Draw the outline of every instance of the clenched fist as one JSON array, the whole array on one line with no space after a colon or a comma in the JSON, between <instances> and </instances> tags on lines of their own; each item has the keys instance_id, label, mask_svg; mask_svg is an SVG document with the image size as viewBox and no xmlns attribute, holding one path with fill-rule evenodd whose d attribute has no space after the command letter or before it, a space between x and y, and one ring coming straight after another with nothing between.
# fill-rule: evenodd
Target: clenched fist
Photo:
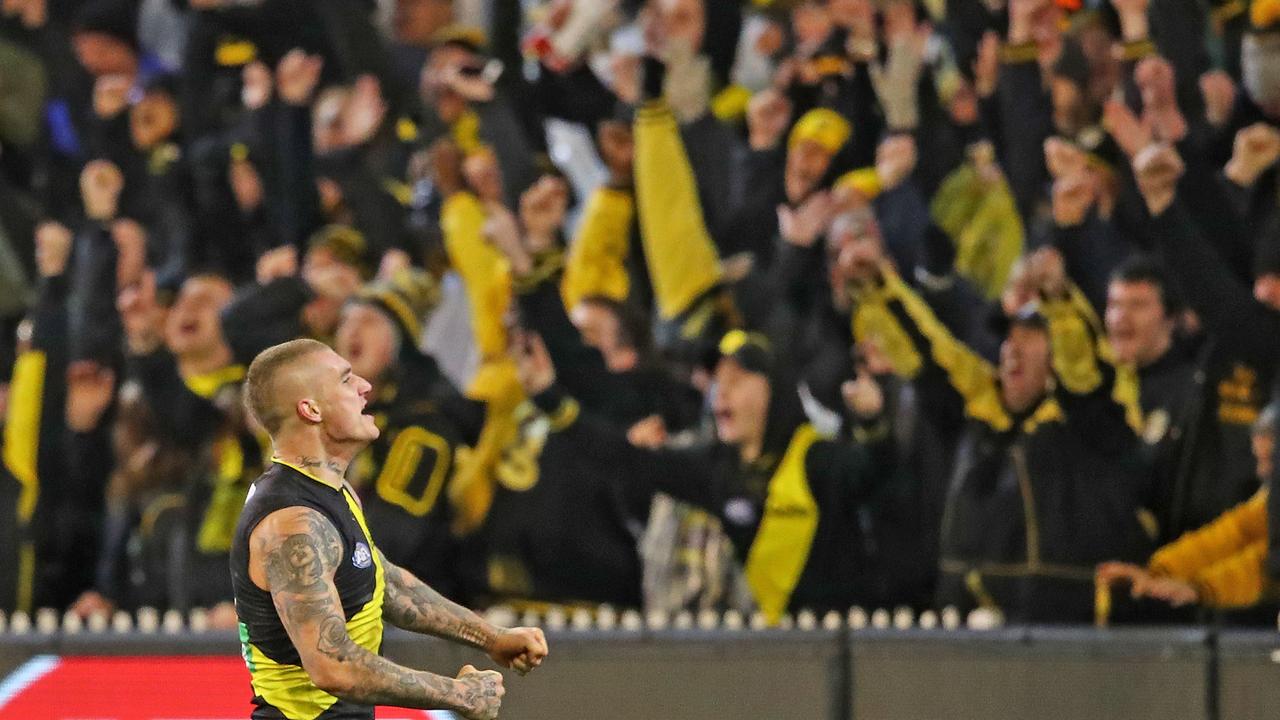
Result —
<instances>
[{"instance_id":1,"label":"clenched fist","mask_svg":"<svg viewBox=\"0 0 1280 720\"><path fill-rule=\"evenodd\" d=\"M755 94L748 103L747 118L749 141L751 148L755 150L766 150L777 146L790 121L792 109L790 101L781 93L775 89L769 88Z\"/></svg>"},{"instance_id":2,"label":"clenched fist","mask_svg":"<svg viewBox=\"0 0 1280 720\"><path fill-rule=\"evenodd\" d=\"M496 720L505 691L502 675L495 671L480 671L470 665L465 665L456 678L460 697L459 710L469 720Z\"/></svg>"},{"instance_id":3,"label":"clenched fist","mask_svg":"<svg viewBox=\"0 0 1280 720\"><path fill-rule=\"evenodd\" d=\"M1052 185L1052 213L1055 224L1061 227L1074 227L1080 225L1085 219L1096 197L1096 186L1087 169L1058 178Z\"/></svg>"},{"instance_id":4,"label":"clenched fist","mask_svg":"<svg viewBox=\"0 0 1280 720\"><path fill-rule=\"evenodd\" d=\"M60 223L50 221L39 224L35 232L36 256L36 263L41 277L56 277L62 275L66 268L73 244L73 239L71 231Z\"/></svg>"},{"instance_id":5,"label":"clenched fist","mask_svg":"<svg viewBox=\"0 0 1280 720\"><path fill-rule=\"evenodd\" d=\"M548 175L541 178L521 195L519 206L519 217L524 230L526 247L529 252L536 253L548 249L554 245L556 234L561 228L568 205L568 188L563 180L554 176Z\"/></svg>"},{"instance_id":6,"label":"clenched fist","mask_svg":"<svg viewBox=\"0 0 1280 720\"><path fill-rule=\"evenodd\" d=\"M1174 200L1178 181L1185 169L1183 162L1175 149L1170 146L1153 144L1139 152L1133 161L1133 170L1136 181L1151 214L1158 215L1164 212Z\"/></svg>"},{"instance_id":7,"label":"clenched fist","mask_svg":"<svg viewBox=\"0 0 1280 720\"><path fill-rule=\"evenodd\" d=\"M1250 187L1255 183L1260 175L1275 164L1280 157L1280 130L1263 122L1259 122L1240 130L1235 137L1232 157L1225 168L1225 173L1230 180L1243 187Z\"/></svg>"},{"instance_id":8,"label":"clenched fist","mask_svg":"<svg viewBox=\"0 0 1280 720\"><path fill-rule=\"evenodd\" d=\"M119 168L108 160L95 160L86 164L80 176L80 188L86 215L93 220L108 220L114 217L118 210L118 201L124 185L124 178Z\"/></svg>"},{"instance_id":9,"label":"clenched fist","mask_svg":"<svg viewBox=\"0 0 1280 720\"><path fill-rule=\"evenodd\" d=\"M529 627L517 627L503 630L487 649L489 656L497 663L504 667L512 668L523 675L540 665L548 654L547 642L542 629Z\"/></svg>"}]
</instances>

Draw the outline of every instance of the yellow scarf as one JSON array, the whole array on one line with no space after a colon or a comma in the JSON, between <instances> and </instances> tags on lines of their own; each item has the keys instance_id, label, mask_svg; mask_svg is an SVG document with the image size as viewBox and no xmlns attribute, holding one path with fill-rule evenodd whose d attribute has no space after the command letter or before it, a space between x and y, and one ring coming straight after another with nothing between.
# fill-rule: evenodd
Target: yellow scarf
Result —
<instances>
[{"instance_id":1,"label":"yellow scarf","mask_svg":"<svg viewBox=\"0 0 1280 720\"><path fill-rule=\"evenodd\" d=\"M780 464L769 482L762 521L749 551L745 569L746 579L756 601L770 625L776 624L785 610L805 567L819 520L818 508L807 481L805 462L809 449L820 437L812 425L804 424L795 432Z\"/></svg>"}]
</instances>

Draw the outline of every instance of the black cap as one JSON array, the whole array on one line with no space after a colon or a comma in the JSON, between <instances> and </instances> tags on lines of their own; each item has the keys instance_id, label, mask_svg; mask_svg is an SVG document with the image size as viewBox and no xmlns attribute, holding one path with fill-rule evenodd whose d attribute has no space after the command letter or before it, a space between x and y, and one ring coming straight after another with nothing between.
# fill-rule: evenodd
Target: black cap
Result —
<instances>
[{"instance_id":1,"label":"black cap","mask_svg":"<svg viewBox=\"0 0 1280 720\"><path fill-rule=\"evenodd\" d=\"M766 337L758 333L741 330L731 330L722 337L718 345L718 359L732 359L749 372L770 376L774 368L774 357L771 345Z\"/></svg>"},{"instance_id":2,"label":"black cap","mask_svg":"<svg viewBox=\"0 0 1280 720\"><path fill-rule=\"evenodd\" d=\"M92 0L80 8L75 14L72 24L72 33L96 33L110 36L123 42L136 50L139 46L136 25L137 17L133 4L124 0Z\"/></svg>"}]
</instances>

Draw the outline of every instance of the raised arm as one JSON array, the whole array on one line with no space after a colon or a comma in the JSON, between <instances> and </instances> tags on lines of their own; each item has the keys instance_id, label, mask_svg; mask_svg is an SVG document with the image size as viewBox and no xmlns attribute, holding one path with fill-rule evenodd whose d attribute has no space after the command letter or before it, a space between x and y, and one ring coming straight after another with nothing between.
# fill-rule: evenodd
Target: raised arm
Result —
<instances>
[{"instance_id":1,"label":"raised arm","mask_svg":"<svg viewBox=\"0 0 1280 720\"><path fill-rule=\"evenodd\" d=\"M721 280L721 268L716 248L707 228L697 193L697 183L675 117L662 100L649 100L637 112L634 126L636 206L645 254L660 316L665 320L678 317ZM646 86L655 84L654 76L662 73L662 65L647 59Z\"/></svg>"},{"instance_id":2,"label":"raised arm","mask_svg":"<svg viewBox=\"0 0 1280 720\"><path fill-rule=\"evenodd\" d=\"M291 506L268 515L254 530L250 539L249 573L254 583L268 590L282 622L307 674L319 689L346 701L367 705L381 704L424 709L449 709L470 718L496 719L504 691L500 674L494 671L465 671L456 679L402 667L357 644L348 632L334 576L343 555L341 539L330 521L313 509Z\"/></svg>"},{"instance_id":3,"label":"raised arm","mask_svg":"<svg viewBox=\"0 0 1280 720\"><path fill-rule=\"evenodd\" d=\"M408 571L393 564L383 556L386 592L383 607L383 618L397 627L462 643L486 651L495 662L524 674L539 666L548 653L544 632L537 628L500 628L489 623L475 613L449 600Z\"/></svg>"},{"instance_id":4,"label":"raised arm","mask_svg":"<svg viewBox=\"0 0 1280 720\"><path fill-rule=\"evenodd\" d=\"M1166 262L1180 284L1189 304L1199 315L1206 329L1217 337L1219 343L1265 363L1274 357L1280 332L1280 323L1275 314L1253 298L1250 288L1232 273L1219 253L1208 244L1184 205L1179 192L1178 181L1184 171L1182 160L1175 150L1169 147L1153 144L1142 150L1133 160L1135 177L1152 218L1148 230L1151 237L1158 239Z\"/></svg>"},{"instance_id":5,"label":"raised arm","mask_svg":"<svg viewBox=\"0 0 1280 720\"><path fill-rule=\"evenodd\" d=\"M915 379L927 372L942 381L929 384L949 387L947 398L958 396L963 403L966 414L1001 428L1007 428L1012 421L1000 405L995 368L952 335L922 298L907 285L887 264L882 271L883 281L879 286L869 286L860 291L859 307L853 318L854 335L859 341L876 340L891 359L895 374L908 379Z\"/></svg>"}]
</instances>

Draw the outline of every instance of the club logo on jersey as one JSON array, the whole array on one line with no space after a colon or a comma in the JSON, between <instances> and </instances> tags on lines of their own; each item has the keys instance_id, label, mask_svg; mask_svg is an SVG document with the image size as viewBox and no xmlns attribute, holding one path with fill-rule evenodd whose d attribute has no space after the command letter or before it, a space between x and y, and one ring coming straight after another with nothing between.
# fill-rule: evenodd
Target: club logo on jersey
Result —
<instances>
[{"instance_id":1,"label":"club logo on jersey","mask_svg":"<svg viewBox=\"0 0 1280 720\"><path fill-rule=\"evenodd\" d=\"M361 569L368 568L372 563L372 556L369 547L363 542L357 541L352 560L354 566Z\"/></svg>"}]
</instances>

